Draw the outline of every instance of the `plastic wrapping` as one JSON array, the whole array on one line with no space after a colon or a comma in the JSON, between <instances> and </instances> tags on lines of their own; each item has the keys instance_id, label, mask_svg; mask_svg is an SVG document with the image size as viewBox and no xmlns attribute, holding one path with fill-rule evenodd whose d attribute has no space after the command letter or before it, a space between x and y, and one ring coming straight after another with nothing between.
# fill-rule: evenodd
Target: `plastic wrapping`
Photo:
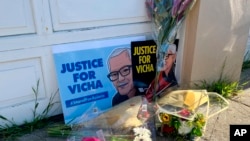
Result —
<instances>
[{"instance_id":1,"label":"plastic wrapping","mask_svg":"<svg viewBox=\"0 0 250 141\"><path fill-rule=\"evenodd\" d=\"M176 38L178 31L182 25L184 20L191 9L196 2L196 0L146 0L147 11L152 23L152 31L153 31L152 35L157 45L157 51L156 55L157 59L156 66L157 71L156 72L156 76L154 80L150 85L148 90L146 94L148 101L152 101L159 95L164 91L171 87L178 85L175 75L175 62L177 54L177 50L178 46L176 44Z\"/></svg>"},{"instance_id":2,"label":"plastic wrapping","mask_svg":"<svg viewBox=\"0 0 250 141\"><path fill-rule=\"evenodd\" d=\"M48 133L51 135L59 134L61 136L67 136L67 141L86 141L90 140L99 141L141 141L139 140L153 141L157 140L157 134L166 137L166 139L175 138L173 139L193 140L202 136L205 130L207 121L210 117L219 113L228 108L228 102L223 97L216 93L207 92L206 90L176 90L168 93L165 93L155 101L150 103L147 100L144 96L136 96L116 106L94 118L87 121L85 120L79 121L80 123L53 129L51 128ZM88 116L88 112L83 114Z\"/></svg>"},{"instance_id":3,"label":"plastic wrapping","mask_svg":"<svg viewBox=\"0 0 250 141\"><path fill-rule=\"evenodd\" d=\"M176 37L177 32L184 20L189 11L193 6L196 2L196 0L146 0L146 4L148 11L150 19L151 18L153 30L153 36L159 45L168 44L172 44L174 41Z\"/></svg>"},{"instance_id":4,"label":"plastic wrapping","mask_svg":"<svg viewBox=\"0 0 250 141\"><path fill-rule=\"evenodd\" d=\"M154 121L154 114L153 104L148 102L144 97L140 96L136 96L114 107L109 110L104 112L97 117L87 121L83 120L80 123L72 125L72 130L68 137L68 140L73 141L81 141L85 139L89 139L94 138L98 139L101 141L129 141L134 140L136 141L142 139L150 141L154 140L155 136L154 123L150 123ZM84 113L85 117L89 113Z\"/></svg>"}]
</instances>

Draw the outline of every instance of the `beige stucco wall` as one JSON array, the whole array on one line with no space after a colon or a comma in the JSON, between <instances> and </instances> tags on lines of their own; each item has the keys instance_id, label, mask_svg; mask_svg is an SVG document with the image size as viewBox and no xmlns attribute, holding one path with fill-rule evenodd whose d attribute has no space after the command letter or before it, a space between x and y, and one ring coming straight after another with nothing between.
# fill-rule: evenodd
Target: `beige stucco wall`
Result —
<instances>
[{"instance_id":1,"label":"beige stucco wall","mask_svg":"<svg viewBox=\"0 0 250 141\"><path fill-rule=\"evenodd\" d=\"M189 82L193 82L197 80L205 80L212 81L217 79L220 75L225 60L225 65L224 74L229 76L232 80L236 81L240 78L241 68L242 64L247 42L248 35L250 24L250 0L197 0L197 2L188 16L186 20L186 27L184 40L184 44L183 61L182 59L183 65L181 75L181 84L192 84Z\"/></svg>"}]
</instances>

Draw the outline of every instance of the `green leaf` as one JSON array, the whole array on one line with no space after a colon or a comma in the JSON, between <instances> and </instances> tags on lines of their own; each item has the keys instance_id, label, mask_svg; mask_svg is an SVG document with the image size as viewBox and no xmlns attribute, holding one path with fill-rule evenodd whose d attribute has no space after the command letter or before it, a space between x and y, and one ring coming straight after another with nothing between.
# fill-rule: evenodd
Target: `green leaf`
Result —
<instances>
[{"instance_id":1,"label":"green leaf","mask_svg":"<svg viewBox=\"0 0 250 141\"><path fill-rule=\"evenodd\" d=\"M193 128L193 130L192 131L194 135L198 136L202 136L202 132L200 128L195 128L197 127Z\"/></svg>"},{"instance_id":2,"label":"green leaf","mask_svg":"<svg viewBox=\"0 0 250 141\"><path fill-rule=\"evenodd\" d=\"M181 125L180 121L179 120L175 120L173 124L174 128L179 129L179 128Z\"/></svg>"},{"instance_id":3,"label":"green leaf","mask_svg":"<svg viewBox=\"0 0 250 141\"><path fill-rule=\"evenodd\" d=\"M0 114L0 119L7 120L7 118L1 115Z\"/></svg>"}]
</instances>

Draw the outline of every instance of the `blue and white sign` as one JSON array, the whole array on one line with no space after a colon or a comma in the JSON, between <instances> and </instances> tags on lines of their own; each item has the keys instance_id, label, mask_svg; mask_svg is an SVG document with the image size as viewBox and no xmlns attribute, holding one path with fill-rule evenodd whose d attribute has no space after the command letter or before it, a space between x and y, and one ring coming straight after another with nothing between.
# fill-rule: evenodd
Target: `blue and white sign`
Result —
<instances>
[{"instance_id":1,"label":"blue and white sign","mask_svg":"<svg viewBox=\"0 0 250 141\"><path fill-rule=\"evenodd\" d=\"M109 72L107 63L109 54L116 48L123 47L130 47L131 41L136 41L145 40L145 36L137 36L135 37L121 38L105 40L101 40L82 42L63 44L53 46L53 53L56 70L57 78L59 87L60 95L64 118L66 124L75 124L90 119L107 110L112 107L112 98L116 92L116 90L110 81L107 77L107 75Z\"/></svg>"}]
</instances>

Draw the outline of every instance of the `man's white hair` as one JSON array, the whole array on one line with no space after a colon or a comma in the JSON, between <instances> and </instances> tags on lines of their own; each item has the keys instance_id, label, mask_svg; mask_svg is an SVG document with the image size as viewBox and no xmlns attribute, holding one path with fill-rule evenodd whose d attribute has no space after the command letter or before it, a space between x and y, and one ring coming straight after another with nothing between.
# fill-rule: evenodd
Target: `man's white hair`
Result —
<instances>
[{"instance_id":1,"label":"man's white hair","mask_svg":"<svg viewBox=\"0 0 250 141\"><path fill-rule=\"evenodd\" d=\"M127 52L128 55L131 60L131 49L129 48L123 47L125 48L117 48L113 50L109 56L107 63L108 64L108 68L110 71L110 59L119 55L123 52L125 52L123 51Z\"/></svg>"},{"instance_id":2,"label":"man's white hair","mask_svg":"<svg viewBox=\"0 0 250 141\"><path fill-rule=\"evenodd\" d=\"M170 52L171 51L174 55L176 52L176 45L174 44L170 44L168 47L168 52Z\"/></svg>"}]
</instances>

